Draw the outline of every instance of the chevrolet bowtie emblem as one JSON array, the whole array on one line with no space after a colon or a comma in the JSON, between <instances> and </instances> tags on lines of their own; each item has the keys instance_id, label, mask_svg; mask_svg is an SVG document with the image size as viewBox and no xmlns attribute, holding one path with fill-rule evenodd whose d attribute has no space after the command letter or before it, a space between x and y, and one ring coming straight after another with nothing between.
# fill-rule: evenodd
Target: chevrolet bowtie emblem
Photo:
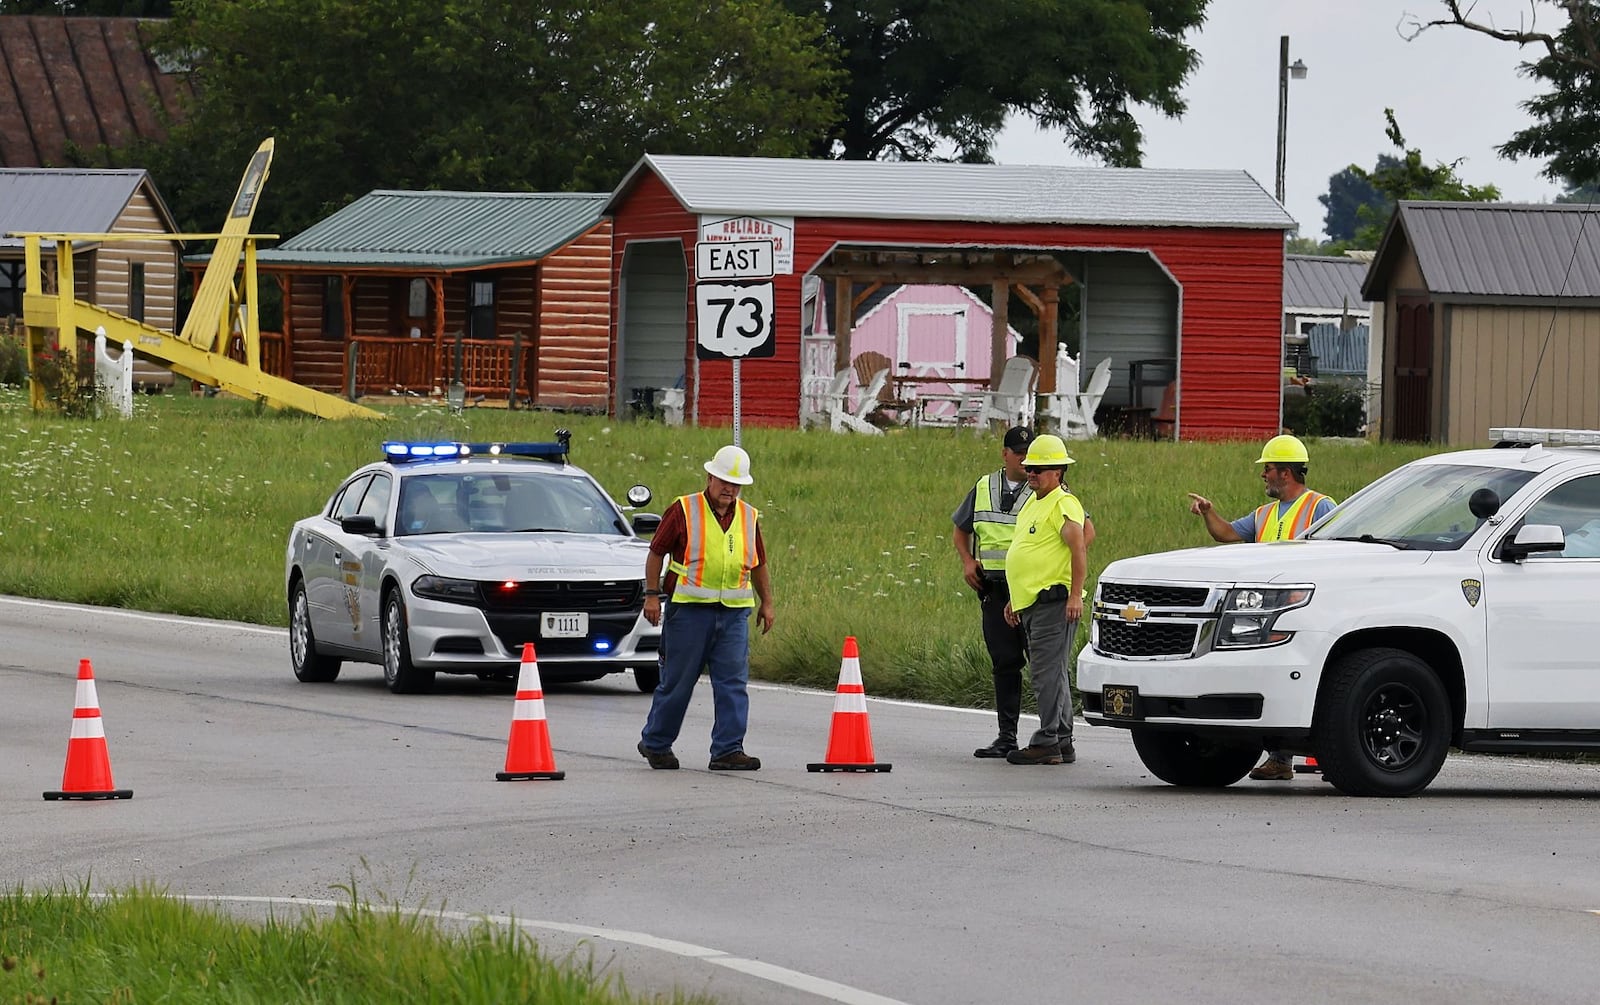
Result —
<instances>
[{"instance_id":1,"label":"chevrolet bowtie emblem","mask_svg":"<svg viewBox=\"0 0 1600 1005\"><path fill-rule=\"evenodd\" d=\"M1120 615L1124 621L1131 623L1137 623L1145 619L1149 613L1149 609L1142 603L1136 601L1128 603L1121 611Z\"/></svg>"}]
</instances>

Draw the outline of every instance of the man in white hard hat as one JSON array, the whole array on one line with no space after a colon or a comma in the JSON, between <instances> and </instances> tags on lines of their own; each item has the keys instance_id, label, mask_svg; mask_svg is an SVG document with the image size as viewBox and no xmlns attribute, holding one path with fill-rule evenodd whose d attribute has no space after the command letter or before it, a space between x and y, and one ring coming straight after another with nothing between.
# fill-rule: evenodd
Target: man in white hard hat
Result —
<instances>
[{"instance_id":1,"label":"man in white hard hat","mask_svg":"<svg viewBox=\"0 0 1600 1005\"><path fill-rule=\"evenodd\" d=\"M1209 498L1189 492L1190 513L1201 516L1211 537L1219 543L1248 542L1271 542L1298 538L1316 521L1334 510L1336 503L1332 498L1308 489L1305 483L1309 460L1307 448L1299 438L1286 434L1273 437L1265 444L1257 463L1263 465L1261 476L1268 502L1242 517L1231 522L1217 514ZM1289 781L1294 779L1293 755L1287 751L1269 750L1263 762L1250 772L1249 777L1256 780Z\"/></svg>"},{"instance_id":2,"label":"man in white hard hat","mask_svg":"<svg viewBox=\"0 0 1600 1005\"><path fill-rule=\"evenodd\" d=\"M662 626L661 675L637 749L653 769L677 769L680 763L672 751L700 673L709 673L715 706L708 768L712 770L759 770L760 760L743 751L748 715L748 629L752 608L763 635L773 627L773 602L758 511L740 498L741 488L752 483L749 454L737 446L723 446L704 466L708 476L705 491L678 498L665 512L650 545L645 574L646 593L644 615L651 624ZM665 581L660 580L664 564L669 571ZM670 600L663 615L662 595Z\"/></svg>"},{"instance_id":3,"label":"man in white hard hat","mask_svg":"<svg viewBox=\"0 0 1600 1005\"><path fill-rule=\"evenodd\" d=\"M1082 503L1064 485L1066 467L1074 463L1061 437L1049 433L1032 439L1022 465L1034 494L1018 514L1006 561L1006 575L1010 596L1005 612L1007 622L1025 629L1027 655L1041 723L1027 745L1006 754L1007 763L1019 765L1073 763L1076 758L1072 734L1074 704L1068 667L1082 611L1087 569L1087 546L1092 535Z\"/></svg>"}]
</instances>

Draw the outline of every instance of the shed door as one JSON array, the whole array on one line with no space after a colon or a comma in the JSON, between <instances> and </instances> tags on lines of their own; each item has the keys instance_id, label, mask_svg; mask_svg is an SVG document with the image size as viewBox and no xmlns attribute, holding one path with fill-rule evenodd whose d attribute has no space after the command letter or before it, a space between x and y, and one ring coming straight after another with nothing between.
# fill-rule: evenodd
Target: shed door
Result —
<instances>
[{"instance_id":1,"label":"shed door","mask_svg":"<svg viewBox=\"0 0 1600 1005\"><path fill-rule=\"evenodd\" d=\"M1396 305L1396 354L1394 368L1394 421L1392 427L1392 439L1402 441L1427 441L1431 439L1431 374L1433 319L1431 304L1426 297L1398 297Z\"/></svg>"},{"instance_id":2,"label":"shed door","mask_svg":"<svg viewBox=\"0 0 1600 1005\"><path fill-rule=\"evenodd\" d=\"M616 414L624 418L631 414L630 405L639 393L648 397L647 389L685 387L685 362L689 355L687 317L687 271L682 242L675 240L660 242L631 242L627 247L621 272L620 310Z\"/></svg>"}]
</instances>

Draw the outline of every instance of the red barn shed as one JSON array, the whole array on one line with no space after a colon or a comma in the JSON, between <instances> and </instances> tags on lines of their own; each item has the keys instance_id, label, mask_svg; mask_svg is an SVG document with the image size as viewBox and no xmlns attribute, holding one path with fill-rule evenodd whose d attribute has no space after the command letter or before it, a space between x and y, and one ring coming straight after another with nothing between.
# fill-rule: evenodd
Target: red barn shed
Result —
<instances>
[{"instance_id":1,"label":"red barn shed","mask_svg":"<svg viewBox=\"0 0 1600 1005\"><path fill-rule=\"evenodd\" d=\"M1109 356L1114 376L1102 402L1136 417L1157 405L1168 382L1176 381L1177 435L1187 438L1261 437L1280 428L1284 233L1296 225L1280 204L1244 171L1047 167L645 155L623 180L604 207L613 222L612 402L620 413L655 388L684 387L690 421L723 424L733 417L731 361L696 358L696 244L754 238L773 242L772 319L747 316L745 323L770 323L776 339L773 356L741 360L741 422L795 427L814 388L851 362L849 335L857 307L884 284L955 282L987 293L994 312L993 359L1003 361L1010 304L1017 300L1036 317L1040 356L1052 360L1058 338L1082 359L1083 372ZM818 302L826 304L833 334L824 341L811 335ZM1053 365L1039 373L1039 392L1054 391Z\"/></svg>"}]
</instances>

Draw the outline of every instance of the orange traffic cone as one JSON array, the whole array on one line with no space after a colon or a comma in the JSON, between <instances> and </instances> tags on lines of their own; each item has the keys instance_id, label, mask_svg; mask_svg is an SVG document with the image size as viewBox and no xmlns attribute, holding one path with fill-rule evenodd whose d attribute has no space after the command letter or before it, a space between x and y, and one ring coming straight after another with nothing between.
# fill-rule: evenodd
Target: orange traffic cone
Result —
<instances>
[{"instance_id":1,"label":"orange traffic cone","mask_svg":"<svg viewBox=\"0 0 1600 1005\"><path fill-rule=\"evenodd\" d=\"M875 763L856 640L848 636L844 642L842 663L825 762L807 764L807 771L889 772L893 766L888 763Z\"/></svg>"},{"instance_id":2,"label":"orange traffic cone","mask_svg":"<svg viewBox=\"0 0 1600 1005\"><path fill-rule=\"evenodd\" d=\"M77 799L82 800L115 799L131 799L132 790L115 788L90 659L81 659L79 665L73 723L70 735L61 791L45 791L42 796L47 800Z\"/></svg>"},{"instance_id":3,"label":"orange traffic cone","mask_svg":"<svg viewBox=\"0 0 1600 1005\"><path fill-rule=\"evenodd\" d=\"M506 761L504 770L495 774L499 781L536 779L562 780L565 773L556 769L548 731L542 690L533 643L524 643Z\"/></svg>"}]
</instances>

